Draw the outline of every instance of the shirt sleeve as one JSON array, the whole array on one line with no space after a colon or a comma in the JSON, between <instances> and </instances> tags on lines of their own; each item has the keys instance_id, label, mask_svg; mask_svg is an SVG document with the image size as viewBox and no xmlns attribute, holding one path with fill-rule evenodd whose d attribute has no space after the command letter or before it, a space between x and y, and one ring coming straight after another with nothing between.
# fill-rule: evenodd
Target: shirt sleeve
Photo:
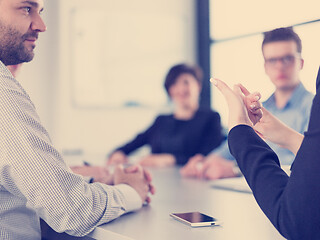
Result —
<instances>
[{"instance_id":1,"label":"shirt sleeve","mask_svg":"<svg viewBox=\"0 0 320 240\"><path fill-rule=\"evenodd\" d=\"M126 207L127 207L126 211L134 211L139 209L142 205L142 201L140 195L138 194L136 190L135 190L130 186L126 184L120 184L115 186L115 188L119 190L124 196L124 198L126 201Z\"/></svg>"},{"instance_id":2,"label":"shirt sleeve","mask_svg":"<svg viewBox=\"0 0 320 240\"><path fill-rule=\"evenodd\" d=\"M86 235L99 225L110 221L131 210L141 207L142 200L135 197L130 199L134 190L124 186L110 186L99 183L88 184L82 176L72 173L52 144L47 132L41 124L34 107L28 96L21 87L10 78L0 89L0 150L0 175L1 189L12 195L16 201L35 211L48 225L58 232L65 232L72 235L79 236Z\"/></svg>"},{"instance_id":3,"label":"shirt sleeve","mask_svg":"<svg viewBox=\"0 0 320 240\"><path fill-rule=\"evenodd\" d=\"M255 198L263 211L273 224L283 236L289 239L320 239L320 213L319 209L320 199L320 166L319 162L320 150L319 146L320 142L320 95L318 91L313 101L309 126L291 169L291 174L289 178L280 167L278 158L275 154L261 138L257 135L251 127L243 125L236 126L229 132L229 145L231 152L235 157L241 170L253 192Z\"/></svg>"}]
</instances>

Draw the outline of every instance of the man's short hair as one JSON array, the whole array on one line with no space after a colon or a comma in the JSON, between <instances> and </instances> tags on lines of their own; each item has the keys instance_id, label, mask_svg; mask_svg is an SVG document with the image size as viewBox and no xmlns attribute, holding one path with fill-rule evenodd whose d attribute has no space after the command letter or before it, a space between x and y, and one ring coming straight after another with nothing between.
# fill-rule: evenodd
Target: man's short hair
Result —
<instances>
[{"instance_id":1,"label":"man's short hair","mask_svg":"<svg viewBox=\"0 0 320 240\"><path fill-rule=\"evenodd\" d=\"M262 43L262 49L265 44L280 41L293 41L296 43L297 47L297 52L301 54L302 48L301 40L297 33L295 33L292 27L287 27L285 28L279 28L266 32L264 32L264 39Z\"/></svg>"}]
</instances>

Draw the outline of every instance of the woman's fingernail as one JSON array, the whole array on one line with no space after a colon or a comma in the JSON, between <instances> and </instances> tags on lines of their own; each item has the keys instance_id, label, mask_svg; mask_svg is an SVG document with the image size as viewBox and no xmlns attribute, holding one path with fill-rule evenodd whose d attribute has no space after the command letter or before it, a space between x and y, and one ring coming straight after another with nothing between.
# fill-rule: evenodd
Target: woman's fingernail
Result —
<instances>
[{"instance_id":1,"label":"woman's fingernail","mask_svg":"<svg viewBox=\"0 0 320 240\"><path fill-rule=\"evenodd\" d=\"M210 78L210 82L214 85L216 86L217 84L217 80L213 78Z\"/></svg>"},{"instance_id":2,"label":"woman's fingernail","mask_svg":"<svg viewBox=\"0 0 320 240\"><path fill-rule=\"evenodd\" d=\"M259 96L255 96L255 100L259 100L261 98Z\"/></svg>"}]
</instances>

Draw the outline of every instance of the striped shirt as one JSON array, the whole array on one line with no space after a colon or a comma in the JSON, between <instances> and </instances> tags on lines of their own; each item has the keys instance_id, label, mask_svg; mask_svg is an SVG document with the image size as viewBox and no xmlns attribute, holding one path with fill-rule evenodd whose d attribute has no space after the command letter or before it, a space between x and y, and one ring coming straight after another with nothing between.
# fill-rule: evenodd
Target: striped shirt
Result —
<instances>
[{"instance_id":1,"label":"striped shirt","mask_svg":"<svg viewBox=\"0 0 320 240\"><path fill-rule=\"evenodd\" d=\"M72 173L57 150L53 146L46 130L41 124L34 105L25 91L0 60L0 239L20 239L29 240L41 239L40 225L39 221L40 217L53 229L58 232L65 232L71 235L80 236L86 235L99 225L108 222L129 211L139 209L142 205L141 199L136 191L128 185L123 184L115 186L110 186L99 183L88 184L82 176Z\"/></svg>"}]
</instances>

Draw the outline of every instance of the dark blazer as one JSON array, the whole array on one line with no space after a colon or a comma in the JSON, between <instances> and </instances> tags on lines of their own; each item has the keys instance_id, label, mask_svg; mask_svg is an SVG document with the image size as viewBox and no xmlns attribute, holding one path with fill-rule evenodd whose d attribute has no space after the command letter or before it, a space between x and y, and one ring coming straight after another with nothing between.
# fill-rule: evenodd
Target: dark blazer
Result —
<instances>
[{"instance_id":1,"label":"dark blazer","mask_svg":"<svg viewBox=\"0 0 320 240\"><path fill-rule=\"evenodd\" d=\"M320 67L319 70L316 84L317 88L317 92L314 98L310 118L309 126L301 146L297 154L291 169L292 171L289 178L280 167L279 161L276 155L262 139L256 134L252 128L246 125L240 125L233 128L229 133L228 139L230 150L233 155L236 159L240 168L253 192L254 196L262 210L280 233L286 238L296 240L300 240L304 239L313 240L320 239Z\"/></svg>"}]
</instances>

